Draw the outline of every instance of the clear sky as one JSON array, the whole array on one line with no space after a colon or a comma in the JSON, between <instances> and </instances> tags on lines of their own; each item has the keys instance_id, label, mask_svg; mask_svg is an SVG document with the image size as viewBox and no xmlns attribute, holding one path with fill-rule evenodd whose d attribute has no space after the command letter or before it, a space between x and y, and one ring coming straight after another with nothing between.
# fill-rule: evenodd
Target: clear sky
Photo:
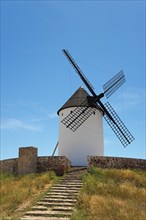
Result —
<instances>
[{"instance_id":1,"label":"clear sky","mask_svg":"<svg viewBox=\"0 0 146 220\"><path fill-rule=\"evenodd\" d=\"M104 122L104 132L105 156L112 156L142 158L146 158L145 137L145 46L145 1L70 1L9 1L3 0L1 3L1 159L14 158L18 156L18 147L33 146L38 147L39 154L44 156L51 155L58 140L58 120L57 111L78 88L80 86L86 88L62 52L63 48L67 49L71 54L94 87L97 94L103 91L101 86L122 69L125 71L126 83L111 96L108 100L135 138L134 142L124 148L108 125ZM104 97L103 104L107 101Z\"/></svg>"}]
</instances>

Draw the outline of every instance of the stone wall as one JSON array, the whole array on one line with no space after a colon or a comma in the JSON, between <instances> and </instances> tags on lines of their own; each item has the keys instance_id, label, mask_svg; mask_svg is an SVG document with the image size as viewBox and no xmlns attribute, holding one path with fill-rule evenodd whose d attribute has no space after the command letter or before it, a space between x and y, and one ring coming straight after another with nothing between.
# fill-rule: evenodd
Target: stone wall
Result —
<instances>
[{"instance_id":1,"label":"stone wall","mask_svg":"<svg viewBox=\"0 0 146 220\"><path fill-rule=\"evenodd\" d=\"M38 157L37 164L37 168L38 172L41 172L49 170L53 170L55 171L57 175L63 175L64 173L65 172L70 168L71 164L70 160L69 160L64 156L51 156L47 157Z\"/></svg>"},{"instance_id":2,"label":"stone wall","mask_svg":"<svg viewBox=\"0 0 146 220\"><path fill-rule=\"evenodd\" d=\"M19 148L19 158L5 160L1 160L0 163L0 172L4 173L23 174L31 173L42 172L50 170L54 170L55 171L57 175L62 175L70 168L71 164L71 162L64 156L54 156L38 157L37 154L37 148L30 146L32 147L29 147Z\"/></svg>"},{"instance_id":3,"label":"stone wall","mask_svg":"<svg viewBox=\"0 0 146 220\"><path fill-rule=\"evenodd\" d=\"M92 166L104 168L109 168L126 169L139 169L146 170L146 160L144 159L127 158L116 157L112 157L96 156L88 156L87 160L88 162L88 168L92 167Z\"/></svg>"},{"instance_id":4,"label":"stone wall","mask_svg":"<svg viewBox=\"0 0 146 220\"><path fill-rule=\"evenodd\" d=\"M7 173L17 174L18 166L18 158L14 158L14 159L1 160L0 163L0 172Z\"/></svg>"},{"instance_id":5,"label":"stone wall","mask_svg":"<svg viewBox=\"0 0 146 220\"><path fill-rule=\"evenodd\" d=\"M24 174L29 173L42 172L50 170L54 170L55 171L57 175L62 175L70 168L71 164L71 162L64 156L46 156L38 157L37 154L37 148L33 147L28 147L24 148L20 148L19 151L19 158L10 159L6 160L1 160L0 163L0 172L7 172L15 174ZM89 156L87 157L88 165L88 169L93 166L97 167L106 168L116 168L123 169L127 168L134 169L139 169L146 170L146 160L144 159L125 158L115 157L93 156Z\"/></svg>"}]
</instances>

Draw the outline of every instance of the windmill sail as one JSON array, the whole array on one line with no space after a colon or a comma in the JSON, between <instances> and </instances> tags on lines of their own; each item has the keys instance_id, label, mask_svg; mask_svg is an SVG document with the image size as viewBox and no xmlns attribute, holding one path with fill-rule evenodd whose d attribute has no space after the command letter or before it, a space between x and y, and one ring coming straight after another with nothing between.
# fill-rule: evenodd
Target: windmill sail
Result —
<instances>
[{"instance_id":1,"label":"windmill sail","mask_svg":"<svg viewBox=\"0 0 146 220\"><path fill-rule=\"evenodd\" d=\"M112 106L111 106L108 101L107 103L104 104L104 105L106 109L110 114L112 116L113 120L110 119L106 113L104 116L104 117L107 122L114 132L125 148L128 144L130 144L134 139L134 137L132 135L121 120L117 114L114 110Z\"/></svg>"},{"instance_id":2,"label":"windmill sail","mask_svg":"<svg viewBox=\"0 0 146 220\"><path fill-rule=\"evenodd\" d=\"M104 94L105 94L108 99L121 85L125 83L126 79L125 81L125 77L122 69L118 74L116 74L113 78L103 85Z\"/></svg>"},{"instance_id":3,"label":"windmill sail","mask_svg":"<svg viewBox=\"0 0 146 220\"><path fill-rule=\"evenodd\" d=\"M66 127L71 129L72 131L76 131L93 113L94 115L94 108L99 107L103 114L104 112L104 117L107 122L121 142L124 146L125 147L129 144L134 140L134 138L111 106L108 102L104 105L103 104L100 100L105 94L108 99L125 81L125 77L122 69L118 74L117 74L110 80L105 84L103 86L104 93L102 93L98 95L93 91L93 87L82 72L78 65L76 63L71 56L67 50L63 49L63 52L67 58L73 66L76 71L93 96L91 98L91 96L87 98L88 102L88 105L84 104L77 107L67 116L62 120L62 122Z\"/></svg>"},{"instance_id":4,"label":"windmill sail","mask_svg":"<svg viewBox=\"0 0 146 220\"><path fill-rule=\"evenodd\" d=\"M89 96L87 96L85 100L77 107L68 115L61 121L66 127L72 129L70 130L75 131L93 114L94 114L96 109L100 109L98 110L102 111L102 108L95 102L103 96L102 92L100 95L95 97ZM94 109L95 107L95 111Z\"/></svg>"},{"instance_id":5,"label":"windmill sail","mask_svg":"<svg viewBox=\"0 0 146 220\"><path fill-rule=\"evenodd\" d=\"M69 128L73 131L75 131L90 117L94 112L92 108L91 107L87 107L83 106L81 107L76 107L73 112L72 112L62 120L62 122L65 126Z\"/></svg>"},{"instance_id":6,"label":"windmill sail","mask_svg":"<svg viewBox=\"0 0 146 220\"><path fill-rule=\"evenodd\" d=\"M96 96L95 92L93 90L95 89L93 87L87 78L83 73L79 67L71 56L67 50L63 49L63 52L67 58L73 66L76 71L80 77L81 79L87 87L94 97L95 96Z\"/></svg>"}]
</instances>

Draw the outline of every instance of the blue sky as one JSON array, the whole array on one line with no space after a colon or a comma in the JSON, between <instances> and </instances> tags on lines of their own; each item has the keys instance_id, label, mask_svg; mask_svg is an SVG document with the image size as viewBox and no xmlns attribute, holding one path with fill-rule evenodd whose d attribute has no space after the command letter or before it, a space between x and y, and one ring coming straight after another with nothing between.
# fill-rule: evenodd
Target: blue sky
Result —
<instances>
[{"instance_id":1,"label":"blue sky","mask_svg":"<svg viewBox=\"0 0 146 220\"><path fill-rule=\"evenodd\" d=\"M71 54L94 87L97 94L103 91L101 86L122 69L123 69L126 77L126 83L111 96L108 100L135 138L135 141L125 148L121 144L108 125L104 121L104 131L105 155L110 156L146 158L145 145L145 24L145 1L23 1L1 1L1 159L13 158L18 156L18 147L33 146L38 147L39 155L51 155L58 139L58 117L56 112L75 91L80 86L85 87L76 73L65 57L62 52L63 48L67 49ZM104 97L103 104L107 101Z\"/></svg>"}]
</instances>

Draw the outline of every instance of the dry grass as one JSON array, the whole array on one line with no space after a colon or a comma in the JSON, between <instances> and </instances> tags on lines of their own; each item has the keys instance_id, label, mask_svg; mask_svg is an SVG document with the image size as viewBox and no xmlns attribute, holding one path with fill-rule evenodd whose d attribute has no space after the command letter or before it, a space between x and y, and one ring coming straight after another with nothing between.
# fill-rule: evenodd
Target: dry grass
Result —
<instances>
[{"instance_id":1,"label":"dry grass","mask_svg":"<svg viewBox=\"0 0 146 220\"><path fill-rule=\"evenodd\" d=\"M29 206L41 196L42 196L45 191L51 186L54 180L56 180L56 176L55 176L54 172L44 172L46 173L38 174L32 174L20 176L16 176L9 174L1 174L0 177L1 186L0 189L0 218L1 220L8 219L18 219L17 217L23 213L26 209Z\"/></svg>"},{"instance_id":2,"label":"dry grass","mask_svg":"<svg viewBox=\"0 0 146 220\"><path fill-rule=\"evenodd\" d=\"M84 178L84 186L78 201L77 207L77 211L73 215L72 219L81 220L124 220L146 220L146 171L121 170L111 169L106 169L92 168L89 173L86 174Z\"/></svg>"}]
</instances>

